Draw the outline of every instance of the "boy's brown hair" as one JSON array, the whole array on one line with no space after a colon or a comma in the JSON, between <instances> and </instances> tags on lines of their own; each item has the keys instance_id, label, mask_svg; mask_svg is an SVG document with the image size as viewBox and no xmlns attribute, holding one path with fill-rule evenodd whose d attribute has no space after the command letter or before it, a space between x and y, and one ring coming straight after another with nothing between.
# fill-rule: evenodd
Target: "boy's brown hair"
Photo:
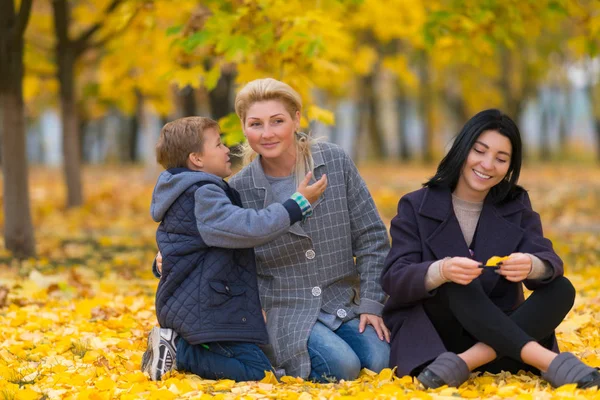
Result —
<instances>
[{"instance_id":1,"label":"boy's brown hair","mask_svg":"<svg viewBox=\"0 0 600 400\"><path fill-rule=\"evenodd\" d=\"M218 123L210 118L202 117L187 117L177 119L164 125L160 132L160 136L156 145L156 161L166 169L175 168L187 167L187 160L190 153L198 152L201 153L203 149L204 134L205 130L213 128L220 132Z\"/></svg>"}]
</instances>

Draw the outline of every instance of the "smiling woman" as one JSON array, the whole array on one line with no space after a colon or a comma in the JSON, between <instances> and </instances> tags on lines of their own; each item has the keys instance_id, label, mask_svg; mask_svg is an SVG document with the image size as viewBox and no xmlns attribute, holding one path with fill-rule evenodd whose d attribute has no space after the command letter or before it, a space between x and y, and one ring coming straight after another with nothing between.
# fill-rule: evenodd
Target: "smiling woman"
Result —
<instances>
[{"instance_id":1,"label":"smiling woman","mask_svg":"<svg viewBox=\"0 0 600 400\"><path fill-rule=\"evenodd\" d=\"M389 246L385 228L369 192L351 159L336 145L312 140L309 134L299 131L302 102L298 93L285 83L272 79L261 79L250 82L236 96L235 109L240 118L247 141L245 151L248 165L230 180L230 184L239 191L244 206L259 210L292 193L296 181L311 171L315 180L326 174L329 183L324 195L313 207L313 216L306 221L295 224L287 232L268 244L255 248L261 303L267 314L267 327L270 341L267 352L274 366L287 374L319 381L335 379L356 379L362 367L378 372L389 365L389 332L380 317L385 296L379 283L379 278Z\"/></svg>"},{"instance_id":2,"label":"smiling woman","mask_svg":"<svg viewBox=\"0 0 600 400\"><path fill-rule=\"evenodd\" d=\"M472 149L465 162L456 187L454 193L458 198L473 202L482 202L490 190L504 179L510 166L512 145L509 138L494 130L487 130L482 133L475 142Z\"/></svg>"},{"instance_id":3,"label":"smiling woman","mask_svg":"<svg viewBox=\"0 0 600 400\"><path fill-rule=\"evenodd\" d=\"M555 387L574 382L581 388L600 384L600 374L569 353L559 354L554 331L573 305L575 293L572 285L563 275L563 263L543 234L539 216L532 208L527 192L517 184L521 166L521 140L518 128L509 117L497 110L487 110L479 113L466 123L431 179L421 189L406 195L399 202L398 213L391 222L392 249L387 257L381 283L390 297L384 308L384 320L392 333L391 366L397 367L397 373L417 375L424 387L461 386L474 370L494 372L524 370L539 373ZM479 267L492 256L507 256L496 269ZM524 300L523 284L534 292Z\"/></svg>"}]
</instances>

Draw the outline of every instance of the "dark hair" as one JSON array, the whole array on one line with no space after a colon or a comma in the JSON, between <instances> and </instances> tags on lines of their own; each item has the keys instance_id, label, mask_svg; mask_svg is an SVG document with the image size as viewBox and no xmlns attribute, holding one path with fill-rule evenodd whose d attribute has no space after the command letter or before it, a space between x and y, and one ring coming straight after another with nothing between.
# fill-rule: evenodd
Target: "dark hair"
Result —
<instances>
[{"instance_id":1,"label":"dark hair","mask_svg":"<svg viewBox=\"0 0 600 400\"><path fill-rule=\"evenodd\" d=\"M505 178L490 190L490 194L494 203L500 203L511 198L517 193L524 190L517 183L519 178L522 161L522 143L519 129L513 120L507 115L496 109L489 109L480 112L471 118L456 137L450 149L438 166L436 174L427 182L422 185L428 187L447 187L453 192L457 184L464 164L476 140L484 131L493 130L498 132L509 139L512 147L512 153L509 167Z\"/></svg>"}]
</instances>

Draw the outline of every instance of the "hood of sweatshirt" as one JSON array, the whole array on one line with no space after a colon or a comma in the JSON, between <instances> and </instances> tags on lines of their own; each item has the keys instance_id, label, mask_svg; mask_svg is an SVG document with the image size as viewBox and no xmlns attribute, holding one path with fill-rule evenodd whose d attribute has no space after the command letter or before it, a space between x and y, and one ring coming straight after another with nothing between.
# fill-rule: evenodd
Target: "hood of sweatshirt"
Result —
<instances>
[{"instance_id":1,"label":"hood of sweatshirt","mask_svg":"<svg viewBox=\"0 0 600 400\"><path fill-rule=\"evenodd\" d=\"M152 197L152 201L150 210L153 220L157 222L162 221L167 211L179 196L195 183L202 181L208 181L216 184L221 188L226 189L226 184L224 180L218 176L200 171L195 171L184 168L174 168L162 172L159 177L155 186Z\"/></svg>"}]
</instances>

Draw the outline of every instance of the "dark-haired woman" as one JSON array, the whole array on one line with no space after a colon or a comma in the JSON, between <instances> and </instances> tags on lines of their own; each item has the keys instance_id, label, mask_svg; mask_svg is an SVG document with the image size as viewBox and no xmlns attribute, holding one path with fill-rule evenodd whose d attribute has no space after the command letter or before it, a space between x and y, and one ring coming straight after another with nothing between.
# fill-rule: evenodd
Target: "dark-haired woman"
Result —
<instances>
[{"instance_id":1,"label":"dark-haired woman","mask_svg":"<svg viewBox=\"0 0 600 400\"><path fill-rule=\"evenodd\" d=\"M514 373L523 370L539 373L555 387L574 382L581 388L600 384L600 374L570 353L559 354L554 331L573 305L575 294L573 286L563 275L563 263L553 249L551 241L544 237L539 216L532 208L527 192L517 184L521 168L522 150L519 129L509 117L497 110L481 111L468 121L439 165L436 174L421 189L403 196L391 225L392 248L386 260L382 278L383 288L390 297L384 308L384 321L392 333L390 366L397 367L397 375L413 374L426 387L459 386L468 379L472 370L495 372L502 370ZM497 268L482 266L493 256L510 256ZM524 301L523 284L534 292Z\"/></svg>"}]
</instances>

